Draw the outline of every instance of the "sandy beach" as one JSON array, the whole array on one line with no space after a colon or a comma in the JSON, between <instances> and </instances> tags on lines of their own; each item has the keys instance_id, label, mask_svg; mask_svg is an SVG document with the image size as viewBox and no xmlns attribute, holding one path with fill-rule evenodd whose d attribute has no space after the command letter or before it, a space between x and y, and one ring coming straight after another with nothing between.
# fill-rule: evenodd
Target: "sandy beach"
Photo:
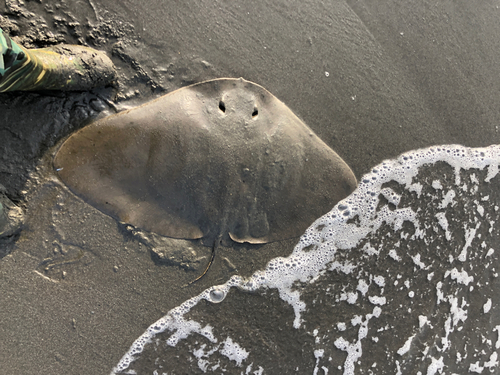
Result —
<instances>
[{"instance_id":1,"label":"sandy beach","mask_svg":"<svg viewBox=\"0 0 500 375\"><path fill-rule=\"evenodd\" d=\"M0 27L28 49L62 43L81 44L105 51L118 69L116 86L85 92L0 93L0 181L9 197L25 212L25 223L17 236L0 239L0 374L108 374L139 335L171 309L213 285L224 283L231 275L249 276L275 257L290 255L299 238L262 245L222 246L210 271L199 283L182 287L199 274L212 250L193 241L158 242L175 249L179 264L169 265L124 226L72 194L57 177L51 164L59 143L77 129L101 117L148 102L153 99L190 84L223 77L241 77L261 85L282 101L349 165L358 179L379 163L407 151L439 144L459 144L470 147L481 147L499 143L500 107L500 42L499 5L495 2L402 2L332 1L171 1L151 0L147 2L90 0L85 2L57 1L31 2L0 0ZM290 328L292 312L271 290L266 296L255 294L245 297L235 291L222 322L260 312L264 319L252 325L258 333ZM280 338L284 348L278 360L294 366L304 344L315 339L302 333ZM202 261L182 266L185 248L190 248ZM312 373L316 360L313 355L301 361L306 373ZM208 317L217 313L208 302L204 310ZM169 373L185 373L180 364ZM270 373L280 373L269 364Z\"/></svg>"}]
</instances>

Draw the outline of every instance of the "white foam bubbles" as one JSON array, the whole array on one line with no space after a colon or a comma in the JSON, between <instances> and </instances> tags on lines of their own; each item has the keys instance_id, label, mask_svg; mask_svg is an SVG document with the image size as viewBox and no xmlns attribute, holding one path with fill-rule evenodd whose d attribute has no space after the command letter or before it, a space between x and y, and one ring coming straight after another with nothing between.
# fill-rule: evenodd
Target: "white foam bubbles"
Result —
<instances>
[{"instance_id":1,"label":"white foam bubbles","mask_svg":"<svg viewBox=\"0 0 500 375\"><path fill-rule=\"evenodd\" d=\"M228 336L223 343L222 349L221 347L220 353L225 356L229 359L236 362L237 366L241 366L242 362L249 356L249 352L242 348L239 344L235 342Z\"/></svg>"},{"instance_id":2,"label":"white foam bubbles","mask_svg":"<svg viewBox=\"0 0 500 375\"><path fill-rule=\"evenodd\" d=\"M209 325L203 325L183 318L202 298L215 304L225 301L230 288L235 287L243 291L274 289L278 291L280 298L292 307L294 312L293 328L300 330L304 323L302 315L310 308L302 298L300 290L295 287L298 282L314 285L325 272L342 272L347 276L359 271L360 277L355 285L356 291L346 291L344 302L354 307L361 297L372 303L373 312L359 315L352 321L357 331L356 340L350 341L341 336L332 341L333 346L346 353L347 357L343 364L344 374L353 374L363 352L363 343L368 333L368 325L380 317L383 310L393 305L389 295L380 295L382 290L399 283L386 280L391 274L384 276L362 274L356 263L336 257L338 252L350 250L361 244L365 250L364 257L381 257L382 251L386 251L393 264L402 263L407 249L386 249L378 236L371 242L367 239L375 236L380 228L387 227L403 241L419 241L429 247L429 228L421 225L420 217L426 208L402 204L403 194L398 188L402 189L420 198L426 195L426 184L414 180L422 167L440 162L448 163L454 174L454 186L450 187L434 176L427 184L441 197L435 207L439 212L433 214L437 230L443 230L443 241L452 241L456 235L450 227L456 230L456 223L443 211L457 205L463 187L467 186L466 193L477 194L477 188L470 191L469 187L492 181L498 173L498 165L500 161L500 146L477 149L453 146L438 146L406 153L394 160L385 161L363 177L356 191L335 206L332 211L315 221L302 237L290 256L273 259L263 270L257 272L249 278L233 277L225 284L210 288L176 308L150 327L134 344L112 373L124 371L155 335L168 329L172 333L167 341L168 345L173 345L193 334L199 334L213 342L217 342L217 335ZM449 279L455 282L453 288L472 285L474 277L455 263L445 275L439 273L433 259L425 258L421 253L410 254L416 272L426 273L423 279L436 286L433 290L438 306L450 316L443 327L444 333L439 353L429 353L427 373L432 374L443 371L445 358L443 353L450 349L449 340L454 331L462 329L468 316L468 306L463 297L459 298L449 291ZM466 265L475 249L473 244L481 229L481 221L464 223L457 233L463 233L463 246L457 255L443 253L441 245L436 248L436 255L450 262L457 260ZM472 169L486 170L481 181L479 173L471 179L462 178L461 171ZM239 366L248 358L251 348L239 347L241 361L234 360ZM431 328L430 317L420 318L421 314L415 324ZM350 329L343 323L339 323L337 332L341 333ZM407 300L415 300L417 296L412 282L411 297ZM487 216L487 205L477 215ZM236 346L228 344L227 354ZM406 340L400 348L406 353ZM411 283L406 279L404 284L408 289ZM400 359L396 367L402 366L404 360ZM382 198L387 202L384 206L380 204ZM319 368L319 356L315 366ZM489 257L495 253L488 251ZM398 186L386 186L390 183Z\"/></svg>"},{"instance_id":3,"label":"white foam bubbles","mask_svg":"<svg viewBox=\"0 0 500 375\"><path fill-rule=\"evenodd\" d=\"M489 310L490 312L492 306L492 302L491 298L488 298L486 302L484 303L483 307L483 311L485 314L489 313Z\"/></svg>"}]
</instances>

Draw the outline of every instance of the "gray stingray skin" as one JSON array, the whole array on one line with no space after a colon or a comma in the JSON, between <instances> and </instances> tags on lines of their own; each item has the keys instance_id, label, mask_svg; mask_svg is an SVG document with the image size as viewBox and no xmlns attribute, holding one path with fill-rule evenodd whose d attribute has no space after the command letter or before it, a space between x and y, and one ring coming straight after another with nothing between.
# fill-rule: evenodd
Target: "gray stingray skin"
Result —
<instances>
[{"instance_id":1,"label":"gray stingray skin","mask_svg":"<svg viewBox=\"0 0 500 375\"><path fill-rule=\"evenodd\" d=\"M64 142L55 156L54 165L62 181L77 195L104 213L142 229L173 238L194 239L203 238L203 243L211 247L217 237L238 242L265 243L300 236L313 221L330 210L335 204L353 191L357 181L347 164L280 101L261 86L245 80L224 78L204 82L180 89L143 105L100 120L77 131Z\"/></svg>"}]
</instances>

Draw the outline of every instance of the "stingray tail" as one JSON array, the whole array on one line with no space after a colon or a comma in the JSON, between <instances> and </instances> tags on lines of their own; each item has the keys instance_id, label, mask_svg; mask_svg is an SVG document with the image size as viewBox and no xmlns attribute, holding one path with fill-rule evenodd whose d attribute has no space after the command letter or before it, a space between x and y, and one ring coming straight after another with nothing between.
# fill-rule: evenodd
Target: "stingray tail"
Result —
<instances>
[{"instance_id":1,"label":"stingray tail","mask_svg":"<svg viewBox=\"0 0 500 375\"><path fill-rule=\"evenodd\" d=\"M190 285L191 285L203 278L207 273L213 262L215 258L216 252L220 245L222 240L222 234L220 234L216 239L212 247L211 257L205 269L202 274L197 277L197 278L190 282L185 286Z\"/></svg>"},{"instance_id":2,"label":"stingray tail","mask_svg":"<svg viewBox=\"0 0 500 375\"><path fill-rule=\"evenodd\" d=\"M114 80L116 73L112 62L104 53L84 46L68 45L62 45L39 49L27 49L14 42L1 28L0 31L0 92L15 91L26 91L43 90L84 91L92 88L106 86Z\"/></svg>"}]
</instances>

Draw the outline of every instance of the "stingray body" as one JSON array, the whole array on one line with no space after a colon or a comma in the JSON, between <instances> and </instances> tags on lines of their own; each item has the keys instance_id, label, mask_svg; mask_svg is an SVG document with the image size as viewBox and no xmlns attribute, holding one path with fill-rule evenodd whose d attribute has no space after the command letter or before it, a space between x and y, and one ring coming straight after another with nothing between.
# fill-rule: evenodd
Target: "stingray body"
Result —
<instances>
[{"instance_id":1,"label":"stingray body","mask_svg":"<svg viewBox=\"0 0 500 375\"><path fill-rule=\"evenodd\" d=\"M74 133L62 145L55 156L54 165L60 177L73 192L101 211L121 221L164 236L187 239L202 239L205 245L212 246L217 239L258 244L300 236L314 220L330 210L336 202L348 195L356 186L356 179L347 164L280 101L261 86L242 79L217 79L182 88L139 107L102 119Z\"/></svg>"}]
</instances>

